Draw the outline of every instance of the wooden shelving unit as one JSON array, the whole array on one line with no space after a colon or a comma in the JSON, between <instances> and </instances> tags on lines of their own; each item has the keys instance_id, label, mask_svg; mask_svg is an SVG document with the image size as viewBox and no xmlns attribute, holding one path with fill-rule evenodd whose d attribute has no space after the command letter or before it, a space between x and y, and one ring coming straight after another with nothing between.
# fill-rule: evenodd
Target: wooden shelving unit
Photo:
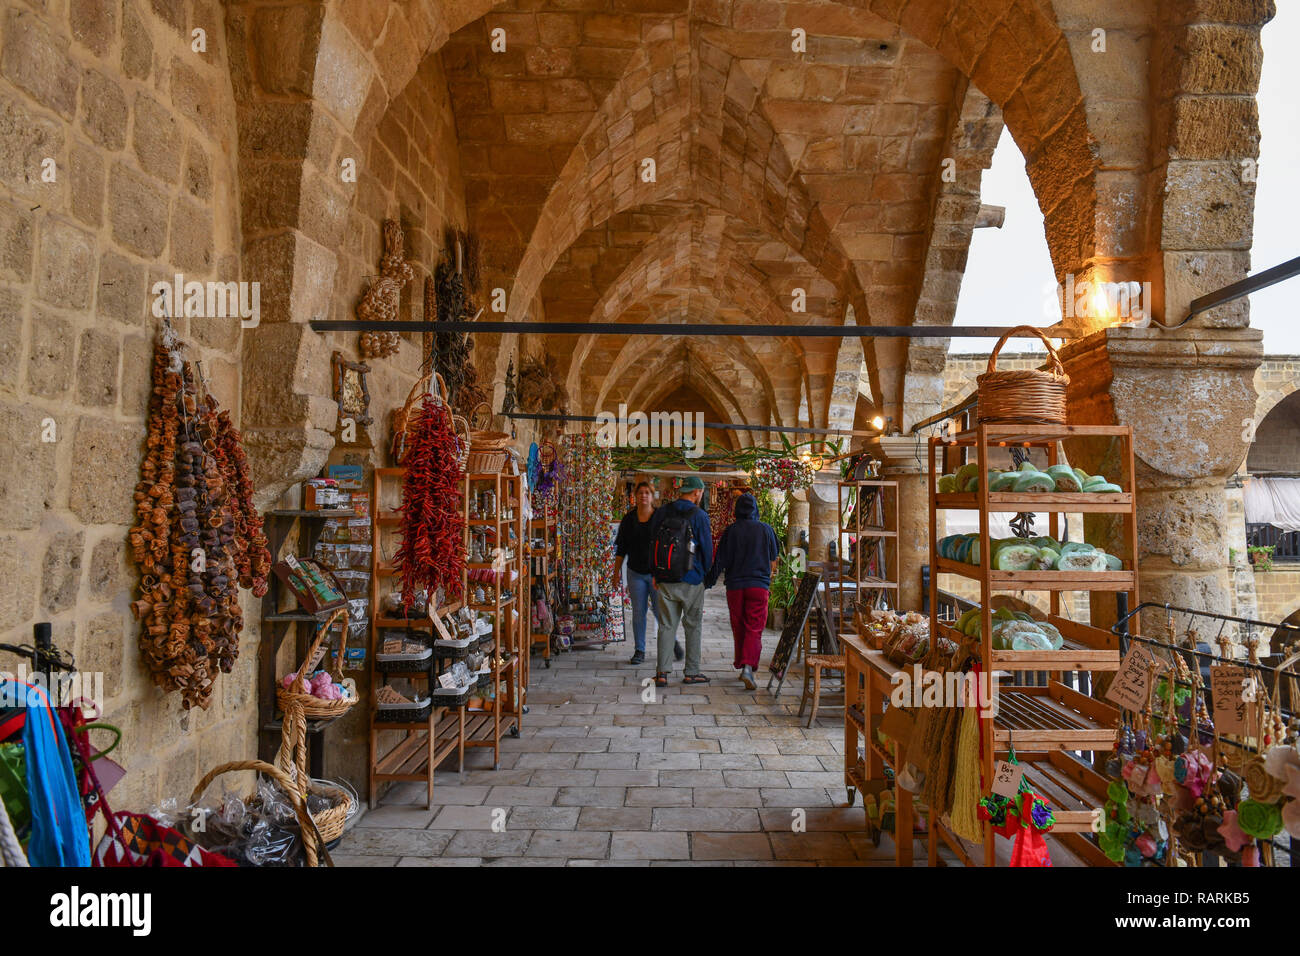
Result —
<instances>
[{"instance_id":1,"label":"wooden shelving unit","mask_svg":"<svg viewBox=\"0 0 1300 956\"><path fill-rule=\"evenodd\" d=\"M528 536L525 546L525 563L528 568L528 592L531 598L533 584L540 584L549 607L555 607L554 582L557 557L556 522L552 516L530 518L527 524ZM549 669L551 665L551 635L532 631L529 623L528 630L530 651L540 645L545 666ZM544 544L538 548L533 548L533 541L540 538ZM527 619L531 623L531 612Z\"/></svg>"},{"instance_id":2,"label":"wooden shelving unit","mask_svg":"<svg viewBox=\"0 0 1300 956\"><path fill-rule=\"evenodd\" d=\"M280 609L285 592L280 580L273 574L268 577L268 590L261 603L261 641L258 648L259 742L259 759L270 762L281 745L282 731L275 691L279 677L276 665L278 654L286 638L293 636L295 665L303 658L317 628L330 614L314 615L298 607ZM318 510L292 509L274 509L264 514L264 527L273 561L284 560L284 547L297 527L297 544L295 550L299 555L310 557L321 534L323 522L331 518L348 519L357 516L351 508ZM309 770L316 777L324 776L322 747L319 732L332 721L311 721L308 725Z\"/></svg>"},{"instance_id":3,"label":"wooden shelving unit","mask_svg":"<svg viewBox=\"0 0 1300 956\"><path fill-rule=\"evenodd\" d=\"M493 633L490 667L493 695L490 709L468 708L465 747L491 747L495 769L499 766L500 742L503 732L516 737L520 734L528 661L522 636L528 624L526 600L520 594L527 581L521 571L514 582L510 582L510 570L519 570L525 545L520 496L522 482L519 476L496 472L466 474L463 505L466 524L465 543L466 553L474 557L471 539L477 531L485 532L488 539L482 561L467 562L465 597L471 610L487 614L492 619ZM493 505L489 515L479 514L474 502L486 492L493 494ZM474 570L500 571L494 582L475 581L469 574ZM510 531L514 529L514 557L496 555L492 549L510 550ZM491 586L491 600L475 601L476 590ZM510 518L501 517L507 507L513 511ZM510 591L509 599L502 599L506 590Z\"/></svg>"},{"instance_id":4,"label":"wooden shelving unit","mask_svg":"<svg viewBox=\"0 0 1300 956\"><path fill-rule=\"evenodd\" d=\"M432 644L434 627L432 618L387 618L380 615L381 580L394 577L393 562L381 560L381 536L383 528L397 526L401 515L382 510L385 497L401 485L406 468L378 468L373 471L371 505L372 523L371 624L371 702L369 744L369 806L377 806L381 786L391 782L423 782L426 786L426 809L432 809L434 779L437 768L454 754L463 769L468 723L465 707L432 706L426 720L412 722L379 720L376 693L389 677L423 679L431 696L436 675L436 656L408 670L379 670L376 655L381 651L384 629L416 629L427 632ZM380 735L386 732L402 733L402 737L390 748L381 753ZM462 605L457 603L435 609L441 618L455 613Z\"/></svg>"},{"instance_id":5,"label":"wooden shelving unit","mask_svg":"<svg viewBox=\"0 0 1300 956\"><path fill-rule=\"evenodd\" d=\"M827 580L825 587L837 587L837 602L827 606L838 610L838 619L832 622L840 634L850 633L854 612L859 605L896 607L898 599L897 548L899 496L897 481L864 479L838 482L838 517L839 531L837 542L838 573L833 581ZM857 539L851 558L847 558L850 536ZM849 522L845 524L845 511L851 501L853 509ZM870 573L873 566L877 573Z\"/></svg>"},{"instance_id":6,"label":"wooden shelving unit","mask_svg":"<svg viewBox=\"0 0 1300 956\"><path fill-rule=\"evenodd\" d=\"M1108 863L1095 844L1082 835L1091 832L1093 809L1103 805L1106 782L1075 754L1110 750L1119 714L1113 706L1074 689L1066 677L1086 672L1119 670L1118 640L1108 630L1063 618L1060 594L1071 591L1125 592L1132 608L1138 604L1137 539L1132 433L1128 427L1023 425L984 423L950 438L932 437L929 444L930 487L931 635L961 638L948 622L939 620L939 575L954 574L979 582L981 617L980 658L998 681L996 714L979 722L983 741L982 776L987 788L996 764L1013 746L1029 783L1052 801L1057 821L1051 836L1079 858L1095 866ZM973 452L981 477L988 474L992 449L1015 446L1045 450L1048 466L1057 463L1057 443L1074 440L1119 442L1109 457L1124 473L1125 490L1118 494L989 492L986 480L975 493L938 494L937 477ZM1124 567L1119 571L1072 573L1053 571L999 571L993 568L989 514L997 512L1047 512L1050 537L1058 537L1062 516L1074 513L1118 515ZM993 649L992 597L999 592L1032 591L1049 592L1049 621L1059 629L1067 643L1057 651L1011 651ZM978 510L981 564L976 566L938 557L937 512L950 509ZM1000 850L990 824L986 825L982 849L957 838L944 819L930 818L929 859L934 863L940 839L964 862L995 866ZM1048 673L1047 686L1016 686L999 682L1013 671L1040 671Z\"/></svg>"}]
</instances>

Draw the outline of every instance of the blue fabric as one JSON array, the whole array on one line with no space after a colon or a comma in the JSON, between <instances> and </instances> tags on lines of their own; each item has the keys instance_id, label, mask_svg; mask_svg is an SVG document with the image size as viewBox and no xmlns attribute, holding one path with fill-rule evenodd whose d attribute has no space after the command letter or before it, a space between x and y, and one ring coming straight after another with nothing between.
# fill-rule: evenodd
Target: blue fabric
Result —
<instances>
[{"instance_id":1,"label":"blue fabric","mask_svg":"<svg viewBox=\"0 0 1300 956\"><path fill-rule=\"evenodd\" d=\"M659 524L671 510L684 515L691 513L691 526L696 546L692 564L680 583L689 584L702 584L712 565L712 531L707 513L686 499L678 499L660 507L651 518L650 534L652 542L656 537Z\"/></svg>"},{"instance_id":2,"label":"blue fabric","mask_svg":"<svg viewBox=\"0 0 1300 956\"><path fill-rule=\"evenodd\" d=\"M653 578L652 574L641 574L628 567L626 571L627 579L627 587L632 606L632 616L635 647L637 652L644 653L646 648L647 612L651 604Z\"/></svg>"},{"instance_id":3,"label":"blue fabric","mask_svg":"<svg viewBox=\"0 0 1300 956\"><path fill-rule=\"evenodd\" d=\"M89 833L69 750L58 716L51 711L45 693L31 685L6 681L0 682L0 690L6 698L12 694L28 708L23 740L27 766L27 784L31 803L32 835L26 851L32 866L68 867L85 867L91 864Z\"/></svg>"},{"instance_id":4,"label":"blue fabric","mask_svg":"<svg viewBox=\"0 0 1300 956\"><path fill-rule=\"evenodd\" d=\"M734 510L735 520L722 534L712 566L706 580L706 587L713 587L721 573L725 571L726 590L732 590L756 587L770 589L771 563L779 558L780 550L773 528L757 519L758 508L756 500L751 494L744 494L737 499Z\"/></svg>"}]
</instances>

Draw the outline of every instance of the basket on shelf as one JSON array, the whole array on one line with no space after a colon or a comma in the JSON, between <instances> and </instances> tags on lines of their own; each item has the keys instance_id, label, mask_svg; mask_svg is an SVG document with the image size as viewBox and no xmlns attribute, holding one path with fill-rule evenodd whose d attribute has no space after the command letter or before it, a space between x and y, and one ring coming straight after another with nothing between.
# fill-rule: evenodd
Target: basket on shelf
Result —
<instances>
[{"instance_id":1,"label":"basket on shelf","mask_svg":"<svg viewBox=\"0 0 1300 956\"><path fill-rule=\"evenodd\" d=\"M491 408L486 402L480 402L471 413L471 429L470 434L472 451L480 451L503 450L511 440L510 433L502 432L476 427L473 423L479 419L480 409L487 409L486 421L490 422L492 413Z\"/></svg>"},{"instance_id":2,"label":"basket on shelf","mask_svg":"<svg viewBox=\"0 0 1300 956\"><path fill-rule=\"evenodd\" d=\"M989 357L987 371L977 377L978 391L977 420L981 422L1063 425L1067 423L1066 394L1069 380L1055 348L1042 332L1030 326L1018 326L1007 331L998 341ZM1027 330L1038 336L1047 348L1051 368L1047 370L1037 369L998 371L995 365L1001 349L1013 334Z\"/></svg>"},{"instance_id":3,"label":"basket on shelf","mask_svg":"<svg viewBox=\"0 0 1300 956\"><path fill-rule=\"evenodd\" d=\"M269 777L275 781L289 798L301 830L303 849L308 867L317 867L322 858L329 867L333 865L324 846L331 838L326 836L319 819L314 819L308 811L304 794L285 771L280 768L258 760L229 762L218 766L205 775L194 789L190 801L191 805L197 804L209 785L219 776L225 773L251 770Z\"/></svg>"},{"instance_id":4,"label":"basket on shelf","mask_svg":"<svg viewBox=\"0 0 1300 956\"><path fill-rule=\"evenodd\" d=\"M439 373L427 373L416 381L403 404L392 412L392 456L395 464L399 466L403 463L411 441L420 422L423 399L426 394L432 395L437 403L447 408L457 438L458 460L462 471L466 470L471 444L471 434L468 420L452 412L447 389L444 381Z\"/></svg>"},{"instance_id":5,"label":"basket on shelf","mask_svg":"<svg viewBox=\"0 0 1300 956\"><path fill-rule=\"evenodd\" d=\"M331 700L322 699L310 693L306 687L306 673L315 666L321 655L323 642L327 642L329 632L341 618L343 622L341 642L332 675L337 683L343 683L342 665L349 629L347 624L347 604L333 612L324 624L317 628L316 634L292 683L286 688L282 683L276 687L277 701L285 716L286 727L292 712L299 711L305 719L330 719L340 716L357 703L355 690L353 696Z\"/></svg>"}]
</instances>

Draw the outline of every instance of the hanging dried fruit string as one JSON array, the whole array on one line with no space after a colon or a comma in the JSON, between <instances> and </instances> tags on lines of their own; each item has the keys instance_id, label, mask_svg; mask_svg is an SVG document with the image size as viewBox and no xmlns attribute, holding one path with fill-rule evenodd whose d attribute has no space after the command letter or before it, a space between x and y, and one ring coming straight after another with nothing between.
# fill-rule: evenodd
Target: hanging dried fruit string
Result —
<instances>
[{"instance_id":1,"label":"hanging dried fruit string","mask_svg":"<svg viewBox=\"0 0 1300 956\"><path fill-rule=\"evenodd\" d=\"M180 691L184 707L208 707L218 672L230 672L238 655L238 635L243 625L236 584L241 575L235 554L245 555L248 583L264 588L269 559L258 521L250 523L251 486L237 432L215 412L215 405L182 358L182 346L168 322L155 346L146 451L134 497L137 519L129 534L131 553L142 574L139 597L132 605L132 613L141 622L140 647L155 683L167 692Z\"/></svg>"},{"instance_id":2,"label":"hanging dried fruit string","mask_svg":"<svg viewBox=\"0 0 1300 956\"><path fill-rule=\"evenodd\" d=\"M433 396L425 394L418 423L404 463L407 470L402 488L400 536L401 542L394 561L395 570L401 579L403 606L409 610L421 591L426 591L431 599L440 586L448 598L461 596L464 567L464 521L461 498L461 476L457 444L448 408Z\"/></svg>"},{"instance_id":3,"label":"hanging dried fruit string","mask_svg":"<svg viewBox=\"0 0 1300 956\"><path fill-rule=\"evenodd\" d=\"M444 255L435 269L437 318L438 322L471 321L477 313L471 296L478 288L480 273L478 242L474 235L448 228L444 235ZM486 400L486 393L478 382L478 374L471 357L472 339L467 333L439 332L435 333L436 368L447 386L452 407L461 414L468 416L478 404Z\"/></svg>"}]
</instances>

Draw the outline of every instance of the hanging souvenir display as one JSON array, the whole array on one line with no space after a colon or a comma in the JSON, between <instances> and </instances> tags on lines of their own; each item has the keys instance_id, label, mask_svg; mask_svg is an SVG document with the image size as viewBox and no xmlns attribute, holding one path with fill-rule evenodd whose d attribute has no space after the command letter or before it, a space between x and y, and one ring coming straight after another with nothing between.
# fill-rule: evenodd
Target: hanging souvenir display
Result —
<instances>
[{"instance_id":1,"label":"hanging souvenir display","mask_svg":"<svg viewBox=\"0 0 1300 956\"><path fill-rule=\"evenodd\" d=\"M260 596L266 592L270 559L259 517L252 503L252 488L239 434L183 358L182 346L168 322L156 343L147 424L147 450L134 496L137 519L128 536L133 558L141 571L140 595L130 608L142 625L140 645L154 682L168 692L180 690L184 706L208 707L217 673L230 671L238 654L238 635L243 625L236 586L248 587Z\"/></svg>"},{"instance_id":2,"label":"hanging souvenir display","mask_svg":"<svg viewBox=\"0 0 1300 956\"><path fill-rule=\"evenodd\" d=\"M518 399L524 410L531 413L550 412L565 413L568 402L567 392L556 374L559 364L549 350L544 349L539 356L523 356L518 375Z\"/></svg>"},{"instance_id":3,"label":"hanging souvenir display","mask_svg":"<svg viewBox=\"0 0 1300 956\"><path fill-rule=\"evenodd\" d=\"M725 479L712 485L708 509L715 553L722 534L734 520L734 499L731 486Z\"/></svg>"},{"instance_id":4,"label":"hanging souvenir display","mask_svg":"<svg viewBox=\"0 0 1300 956\"><path fill-rule=\"evenodd\" d=\"M440 587L448 597L460 597L464 567L464 517L461 499L461 470L457 437L454 432L449 408L438 397L425 393L418 421L409 441L404 462L407 472L402 488L400 534L401 542L394 560L395 571L401 580L403 606L409 609L424 591L431 597Z\"/></svg>"},{"instance_id":5,"label":"hanging souvenir display","mask_svg":"<svg viewBox=\"0 0 1300 956\"><path fill-rule=\"evenodd\" d=\"M613 592L616 586L613 574L612 493L615 482L610 450L597 444L596 439L589 435L569 435L562 438L564 479L561 489L559 516L561 537L565 544L565 564L569 594L588 599L598 599Z\"/></svg>"},{"instance_id":6,"label":"hanging souvenir display","mask_svg":"<svg viewBox=\"0 0 1300 956\"><path fill-rule=\"evenodd\" d=\"M385 219L382 226L385 251L380 263L380 274L371 284L355 309L358 319L364 321L395 321L398 317L401 288L414 278L414 270L404 257L404 235L398 220ZM361 332L359 346L362 357L367 359L382 358L398 353L402 339L397 331Z\"/></svg>"},{"instance_id":7,"label":"hanging souvenir display","mask_svg":"<svg viewBox=\"0 0 1300 956\"><path fill-rule=\"evenodd\" d=\"M435 314L438 322L471 321L477 316L471 294L477 291L480 279L479 241L472 234L449 228L444 232L444 256L435 268L436 296L432 286L426 282L425 295L426 316ZM472 337L465 333L441 332L434 333L434 370L444 379L452 408L466 417L477 406L487 401L487 394L478 381L478 373L471 356L473 345Z\"/></svg>"},{"instance_id":8,"label":"hanging souvenir display","mask_svg":"<svg viewBox=\"0 0 1300 956\"><path fill-rule=\"evenodd\" d=\"M560 455L554 444L549 441L545 441L539 444L534 442L530 447L528 466L528 486L530 490L532 510L535 517L545 517L556 521L559 490L563 477L563 473Z\"/></svg>"},{"instance_id":9,"label":"hanging souvenir display","mask_svg":"<svg viewBox=\"0 0 1300 956\"><path fill-rule=\"evenodd\" d=\"M996 834L1014 838L1010 865L1014 867L1048 867L1052 865L1044 837L1057 822L1047 800L1032 789L1023 775L1016 795L1013 799L992 793L980 801L979 810L980 818L991 823ZM1015 766L1019 762L1013 749L1009 754L1009 762Z\"/></svg>"},{"instance_id":10,"label":"hanging souvenir display","mask_svg":"<svg viewBox=\"0 0 1300 956\"><path fill-rule=\"evenodd\" d=\"M814 479L814 473L811 464L796 458L782 457L759 457L755 462L753 468L753 481L755 489L791 491L806 489L812 486Z\"/></svg>"}]
</instances>

